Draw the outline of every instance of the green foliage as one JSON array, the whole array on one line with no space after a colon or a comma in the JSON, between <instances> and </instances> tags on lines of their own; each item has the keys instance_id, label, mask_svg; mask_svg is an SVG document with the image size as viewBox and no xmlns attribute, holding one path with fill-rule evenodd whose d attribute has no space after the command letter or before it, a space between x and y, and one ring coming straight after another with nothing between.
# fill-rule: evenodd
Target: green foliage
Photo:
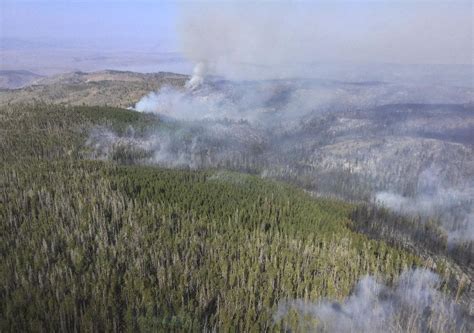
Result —
<instances>
[{"instance_id":1,"label":"green foliage","mask_svg":"<svg viewBox=\"0 0 474 333\"><path fill-rule=\"evenodd\" d=\"M314 198L291 186L231 172L171 170L140 166L122 166L103 161L88 161L80 158L88 127L105 123L119 130L129 124L145 124L158 121L128 111L106 108L75 108L41 105L33 108L21 107L1 110L2 131L0 185L0 331L193 331L206 329L224 331L265 331L291 327L292 322L274 323L272 317L280 300L295 298L315 300L325 297L340 299L346 296L361 276L368 274L381 276L390 281L404 269L421 264L420 259L407 251L394 248L379 240L371 240L351 230L349 216L354 206L339 201Z\"/></svg>"},{"instance_id":2,"label":"green foliage","mask_svg":"<svg viewBox=\"0 0 474 333\"><path fill-rule=\"evenodd\" d=\"M449 243L447 233L439 227L439 221L435 220L428 220L418 216L407 217L373 205L360 205L352 211L350 216L352 221L351 229L357 232L363 233L373 239L384 240L392 246L400 248L409 248L416 249L417 253L425 257L435 257L437 262L437 271L443 276L445 281L450 285L450 289L457 291L464 288L464 284L470 279L465 273L461 273L459 268L453 270L452 266L463 267L465 271L469 272L472 268L474 263L474 253L473 242L466 241L453 242Z\"/></svg>"},{"instance_id":3,"label":"green foliage","mask_svg":"<svg viewBox=\"0 0 474 333\"><path fill-rule=\"evenodd\" d=\"M148 129L161 125L157 116L147 113L139 113L135 111L112 107L101 107L80 106L76 107L71 107L69 110L65 111L76 115L93 124L102 124L106 125L119 135L124 134L128 129L133 128L133 130L141 133Z\"/></svg>"},{"instance_id":4,"label":"green foliage","mask_svg":"<svg viewBox=\"0 0 474 333\"><path fill-rule=\"evenodd\" d=\"M339 202L313 199L302 192L286 185L272 183L248 176L238 184L217 178L210 172L179 171L140 167L114 167L101 162L38 162L32 169L30 165L15 165L3 169L2 216L2 297L3 329L34 330L33 324L52 330L63 327L69 330L91 328L95 330L129 329L157 327L161 329L225 328L265 330L272 326L272 314L279 300L289 298L304 298L314 300L323 297L343 298L362 275L373 274L394 278L402 269L420 263L416 257L351 232L347 227L349 206Z\"/></svg>"},{"instance_id":5,"label":"green foliage","mask_svg":"<svg viewBox=\"0 0 474 333\"><path fill-rule=\"evenodd\" d=\"M130 110L108 107L87 107L81 106L75 107L43 104L25 105L4 106L0 108L1 125L0 138L0 154L4 161L15 161L19 159L76 159L84 156L85 150L84 143L89 134L92 127L103 126L119 134L131 131L140 134L156 128L172 130L173 125L160 122L159 118L150 114L142 114Z\"/></svg>"}]
</instances>

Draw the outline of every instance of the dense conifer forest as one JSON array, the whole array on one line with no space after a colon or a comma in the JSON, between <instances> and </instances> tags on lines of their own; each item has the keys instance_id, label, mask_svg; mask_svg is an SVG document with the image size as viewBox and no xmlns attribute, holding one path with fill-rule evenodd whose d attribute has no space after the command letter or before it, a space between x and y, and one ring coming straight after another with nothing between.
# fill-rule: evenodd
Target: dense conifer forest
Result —
<instances>
[{"instance_id":1,"label":"dense conifer forest","mask_svg":"<svg viewBox=\"0 0 474 333\"><path fill-rule=\"evenodd\" d=\"M443 292L461 297L465 286L458 280L448 283L455 273L445 261L434 264L427 258L394 241L385 242L381 231L376 230L369 222L375 219L367 209L336 200L317 198L289 184L262 179L256 176L215 169L197 170L182 169L176 170L128 163L145 152L117 149L109 160L94 160L92 148L86 144L91 129L100 126L122 133L132 127L138 132L160 127L172 128L173 124L162 123L158 117L117 108L37 104L3 106L0 110L0 147L1 165L0 188L0 332L107 331L278 331L303 329L295 313L276 321L273 316L280 301L287 299L319 300L325 298L340 300L347 296L360 278L368 274L376 276L389 285L404 270L415 267L431 267L444 278Z\"/></svg>"}]
</instances>

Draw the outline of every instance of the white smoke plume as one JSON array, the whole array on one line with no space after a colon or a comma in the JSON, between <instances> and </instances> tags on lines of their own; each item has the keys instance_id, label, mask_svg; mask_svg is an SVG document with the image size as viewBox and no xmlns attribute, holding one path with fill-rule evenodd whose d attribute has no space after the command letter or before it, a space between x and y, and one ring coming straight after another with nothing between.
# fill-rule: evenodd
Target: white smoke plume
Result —
<instances>
[{"instance_id":1,"label":"white smoke plume","mask_svg":"<svg viewBox=\"0 0 474 333\"><path fill-rule=\"evenodd\" d=\"M199 88L197 87L201 86L204 81L206 73L207 67L205 63L204 62L200 62L194 67L192 76L188 82L186 84L186 88L193 90Z\"/></svg>"},{"instance_id":2,"label":"white smoke plume","mask_svg":"<svg viewBox=\"0 0 474 333\"><path fill-rule=\"evenodd\" d=\"M194 121L206 119L243 118L243 113L239 115L238 110L238 106L228 99L221 93L217 91L213 92L205 91L196 91L177 89L170 87L163 87L160 91L151 93L142 98L135 106L135 110L142 112L154 113L180 120ZM196 87L197 81L193 81L193 87ZM187 82L190 83L193 79Z\"/></svg>"},{"instance_id":3,"label":"white smoke plume","mask_svg":"<svg viewBox=\"0 0 474 333\"><path fill-rule=\"evenodd\" d=\"M440 287L440 279L436 274L424 269L416 269L403 272L393 287L389 287L377 281L374 277L368 276L360 280L352 294L340 303L329 300L314 303L302 300L281 301L273 318L277 322L283 319L292 311L299 315L302 327L323 332L418 332L470 332L472 328L472 320L462 314L455 301L439 291Z\"/></svg>"}]
</instances>

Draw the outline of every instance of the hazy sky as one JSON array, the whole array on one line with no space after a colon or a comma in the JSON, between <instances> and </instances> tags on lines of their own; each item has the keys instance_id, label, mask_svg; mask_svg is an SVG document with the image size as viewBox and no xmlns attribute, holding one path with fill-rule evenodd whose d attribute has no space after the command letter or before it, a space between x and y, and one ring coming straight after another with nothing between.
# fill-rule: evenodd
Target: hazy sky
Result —
<instances>
[{"instance_id":1,"label":"hazy sky","mask_svg":"<svg viewBox=\"0 0 474 333\"><path fill-rule=\"evenodd\" d=\"M176 4L171 2L109 1L79 1L39 0L35 1L1 0L1 29L0 33L3 38L29 40L37 40L47 43L64 43L68 46L78 46L97 45L104 48L117 47L124 49L160 49L164 51L177 48L176 43L175 27L177 21Z\"/></svg>"},{"instance_id":2,"label":"hazy sky","mask_svg":"<svg viewBox=\"0 0 474 333\"><path fill-rule=\"evenodd\" d=\"M297 62L313 61L318 62L360 62L365 63L472 64L473 44L473 9L471 1L393 0L365 1L352 0L340 1L259 1L260 5L249 5L250 1L209 1L205 3L197 1L119 1L115 0L89 1L45 0L30 1L14 0L0 0L0 42L4 48L18 45L19 41L37 42L36 46L56 46L79 49L86 47L104 51L116 50L151 51L177 51L187 55L191 61L208 60L212 62L232 61L253 62L259 65L264 61L285 62L291 59Z\"/></svg>"}]
</instances>

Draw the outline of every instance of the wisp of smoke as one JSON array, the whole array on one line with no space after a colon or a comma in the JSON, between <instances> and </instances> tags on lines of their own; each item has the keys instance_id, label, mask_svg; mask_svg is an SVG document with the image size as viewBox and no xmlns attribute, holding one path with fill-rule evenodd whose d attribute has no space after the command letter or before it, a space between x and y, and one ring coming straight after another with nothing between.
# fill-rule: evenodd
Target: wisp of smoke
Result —
<instances>
[{"instance_id":1,"label":"wisp of smoke","mask_svg":"<svg viewBox=\"0 0 474 333\"><path fill-rule=\"evenodd\" d=\"M375 198L378 203L395 211L405 214L437 218L441 221L443 227L448 233L448 242L474 241L474 184L464 184L464 187L454 187L447 185L443 185L442 178L440 171L434 168L429 168L421 172L418 179L418 184L416 193L414 197L405 197L399 194L385 191L376 193Z\"/></svg>"},{"instance_id":2,"label":"wisp of smoke","mask_svg":"<svg viewBox=\"0 0 474 333\"><path fill-rule=\"evenodd\" d=\"M469 332L472 327L472 323L462 315L458 306L454 301L439 291L440 281L436 274L424 269L416 269L403 272L393 287L388 287L369 276L361 279L350 296L341 303L328 300L315 303L302 300L292 300L280 302L273 319L278 322L285 318L292 310L299 315L303 328L316 323L312 328L319 331L330 332L446 332ZM313 322L303 322L309 317Z\"/></svg>"}]
</instances>

